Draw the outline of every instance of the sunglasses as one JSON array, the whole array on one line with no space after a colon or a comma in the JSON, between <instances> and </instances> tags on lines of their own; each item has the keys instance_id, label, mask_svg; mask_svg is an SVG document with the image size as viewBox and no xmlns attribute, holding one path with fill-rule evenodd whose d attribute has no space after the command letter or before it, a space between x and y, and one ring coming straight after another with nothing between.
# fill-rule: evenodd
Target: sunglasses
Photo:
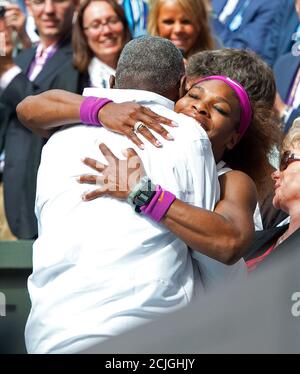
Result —
<instances>
[{"instance_id":1,"label":"sunglasses","mask_svg":"<svg viewBox=\"0 0 300 374\"><path fill-rule=\"evenodd\" d=\"M289 151L285 151L282 156L280 162L280 171L284 171L289 165L295 161L300 161L300 155L295 155L297 154L292 153Z\"/></svg>"}]
</instances>

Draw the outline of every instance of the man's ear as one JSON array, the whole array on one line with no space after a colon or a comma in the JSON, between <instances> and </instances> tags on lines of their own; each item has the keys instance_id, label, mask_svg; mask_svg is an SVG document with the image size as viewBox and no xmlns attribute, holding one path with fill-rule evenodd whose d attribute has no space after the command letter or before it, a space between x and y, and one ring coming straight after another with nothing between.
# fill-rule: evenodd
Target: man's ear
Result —
<instances>
[{"instance_id":1,"label":"man's ear","mask_svg":"<svg viewBox=\"0 0 300 374\"><path fill-rule=\"evenodd\" d=\"M114 88L115 86L115 76L114 75L110 75L109 82L109 84L110 88Z\"/></svg>"},{"instance_id":2,"label":"man's ear","mask_svg":"<svg viewBox=\"0 0 300 374\"><path fill-rule=\"evenodd\" d=\"M180 98L186 95L186 75L183 75L180 81L179 97Z\"/></svg>"}]
</instances>

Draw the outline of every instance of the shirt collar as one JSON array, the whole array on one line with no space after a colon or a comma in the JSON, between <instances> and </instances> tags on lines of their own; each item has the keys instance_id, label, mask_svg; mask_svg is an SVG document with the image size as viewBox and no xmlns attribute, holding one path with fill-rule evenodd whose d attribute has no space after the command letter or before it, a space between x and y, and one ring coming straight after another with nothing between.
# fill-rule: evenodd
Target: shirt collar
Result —
<instances>
[{"instance_id":1,"label":"shirt collar","mask_svg":"<svg viewBox=\"0 0 300 374\"><path fill-rule=\"evenodd\" d=\"M117 103L126 101L133 101L143 105L150 104L158 104L163 106L172 110L174 109L174 102L158 94L151 92L142 90L122 89L113 89L91 88L85 88L83 92L83 96L88 96L103 97L108 98L112 100Z\"/></svg>"},{"instance_id":2,"label":"shirt collar","mask_svg":"<svg viewBox=\"0 0 300 374\"><path fill-rule=\"evenodd\" d=\"M96 71L103 70L107 71L110 74L115 75L115 70L97 58L95 57L93 57L89 65L89 69L93 70L95 69Z\"/></svg>"},{"instance_id":3,"label":"shirt collar","mask_svg":"<svg viewBox=\"0 0 300 374\"><path fill-rule=\"evenodd\" d=\"M40 58L42 55L46 55L47 56L56 51L58 46L58 43L55 43L51 45L46 48L45 49L41 42L37 45L36 54L36 58Z\"/></svg>"}]
</instances>

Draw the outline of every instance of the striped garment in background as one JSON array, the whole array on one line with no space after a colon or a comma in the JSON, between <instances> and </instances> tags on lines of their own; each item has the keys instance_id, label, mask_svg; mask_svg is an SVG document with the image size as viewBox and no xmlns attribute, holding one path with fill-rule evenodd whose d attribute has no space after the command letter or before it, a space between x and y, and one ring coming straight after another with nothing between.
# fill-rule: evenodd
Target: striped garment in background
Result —
<instances>
[{"instance_id":1,"label":"striped garment in background","mask_svg":"<svg viewBox=\"0 0 300 374\"><path fill-rule=\"evenodd\" d=\"M129 25L130 30L132 34L133 38L136 38L147 34L147 26L148 4L148 0L121 0L120 2L124 9L126 18Z\"/></svg>"}]
</instances>

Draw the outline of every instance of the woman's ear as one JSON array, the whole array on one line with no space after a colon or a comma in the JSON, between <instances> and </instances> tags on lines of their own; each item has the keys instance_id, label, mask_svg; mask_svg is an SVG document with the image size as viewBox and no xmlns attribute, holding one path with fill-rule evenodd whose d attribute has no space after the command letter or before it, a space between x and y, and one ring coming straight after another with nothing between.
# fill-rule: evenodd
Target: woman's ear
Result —
<instances>
[{"instance_id":1,"label":"woman's ear","mask_svg":"<svg viewBox=\"0 0 300 374\"><path fill-rule=\"evenodd\" d=\"M183 75L180 81L179 97L180 98L181 98L186 95L187 91L186 90L186 75Z\"/></svg>"},{"instance_id":2,"label":"woman's ear","mask_svg":"<svg viewBox=\"0 0 300 374\"><path fill-rule=\"evenodd\" d=\"M241 136L239 132L235 131L237 132L234 132L231 136L229 140L226 144L226 149L230 150L233 149L240 140Z\"/></svg>"}]
</instances>

